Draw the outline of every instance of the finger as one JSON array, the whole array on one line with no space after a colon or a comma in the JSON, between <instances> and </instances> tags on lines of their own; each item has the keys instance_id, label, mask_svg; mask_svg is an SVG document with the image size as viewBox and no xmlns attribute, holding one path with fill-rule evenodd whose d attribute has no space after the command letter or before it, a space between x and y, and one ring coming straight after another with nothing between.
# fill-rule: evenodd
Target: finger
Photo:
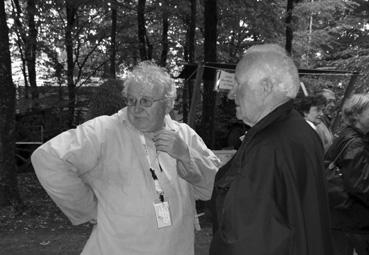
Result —
<instances>
[{"instance_id":1,"label":"finger","mask_svg":"<svg viewBox=\"0 0 369 255\"><path fill-rule=\"evenodd\" d=\"M173 147L171 142L165 141L159 141L154 143L156 148L160 147L165 148L167 149L165 150L171 150L169 149Z\"/></svg>"},{"instance_id":2,"label":"finger","mask_svg":"<svg viewBox=\"0 0 369 255\"><path fill-rule=\"evenodd\" d=\"M172 136L176 134L177 133L173 130L161 130L159 131L158 131L154 133L154 137L159 136L169 136L173 135Z\"/></svg>"},{"instance_id":3,"label":"finger","mask_svg":"<svg viewBox=\"0 0 369 255\"><path fill-rule=\"evenodd\" d=\"M161 151L169 153L170 151L168 147L169 146L162 145L158 145L157 147L156 145L156 150L159 151Z\"/></svg>"},{"instance_id":4,"label":"finger","mask_svg":"<svg viewBox=\"0 0 369 255\"><path fill-rule=\"evenodd\" d=\"M159 135L155 137L154 136L152 140L154 141L154 142L162 140L164 141L168 141L175 140L175 136L174 136L170 134L163 134Z\"/></svg>"},{"instance_id":5,"label":"finger","mask_svg":"<svg viewBox=\"0 0 369 255\"><path fill-rule=\"evenodd\" d=\"M154 136L157 136L165 134L169 134L174 131L168 130L160 130L156 132L154 132Z\"/></svg>"},{"instance_id":6,"label":"finger","mask_svg":"<svg viewBox=\"0 0 369 255\"><path fill-rule=\"evenodd\" d=\"M156 135L155 134L154 138L162 138L167 137L167 138L171 137L175 137L175 133L161 133Z\"/></svg>"},{"instance_id":7,"label":"finger","mask_svg":"<svg viewBox=\"0 0 369 255\"><path fill-rule=\"evenodd\" d=\"M153 141L155 143L169 143L172 139L169 137L156 137L158 138L154 138Z\"/></svg>"}]
</instances>

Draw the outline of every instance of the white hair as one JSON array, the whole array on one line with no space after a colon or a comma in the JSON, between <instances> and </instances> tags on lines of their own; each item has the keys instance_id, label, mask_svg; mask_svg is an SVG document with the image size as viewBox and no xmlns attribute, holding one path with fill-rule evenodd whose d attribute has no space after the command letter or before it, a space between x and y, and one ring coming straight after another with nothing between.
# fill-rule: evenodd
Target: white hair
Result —
<instances>
[{"instance_id":1,"label":"white hair","mask_svg":"<svg viewBox=\"0 0 369 255\"><path fill-rule=\"evenodd\" d=\"M129 87L136 83L142 84L145 88L152 88L154 87L162 90L164 97L168 99L167 101L172 110L174 106L174 102L176 97L176 88L175 83L173 78L171 78L167 71L163 68L157 65L151 61L143 61L133 68L133 70L129 73L127 78L125 81L123 92L122 90L123 95L126 95Z\"/></svg>"},{"instance_id":2,"label":"white hair","mask_svg":"<svg viewBox=\"0 0 369 255\"><path fill-rule=\"evenodd\" d=\"M346 100L342 108L342 115L343 119L346 124L354 127L357 121L357 115L361 114L364 111L369 108L369 94L355 94Z\"/></svg>"},{"instance_id":3,"label":"white hair","mask_svg":"<svg viewBox=\"0 0 369 255\"><path fill-rule=\"evenodd\" d=\"M296 97L299 89L300 83L298 71L292 59L288 55L286 51L280 46L276 44L263 44L261 45L256 45L249 48L244 55L241 61L245 61L245 67L257 65L258 70L265 74L266 78L270 80L274 90L282 93L287 97L292 99Z\"/></svg>"}]
</instances>

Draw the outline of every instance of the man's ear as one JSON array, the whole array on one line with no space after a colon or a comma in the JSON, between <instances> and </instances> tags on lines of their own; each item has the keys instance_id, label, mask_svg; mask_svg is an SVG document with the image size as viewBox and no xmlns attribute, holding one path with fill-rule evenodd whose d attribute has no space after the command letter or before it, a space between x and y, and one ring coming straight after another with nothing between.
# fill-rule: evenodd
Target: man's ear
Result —
<instances>
[{"instance_id":1,"label":"man's ear","mask_svg":"<svg viewBox=\"0 0 369 255\"><path fill-rule=\"evenodd\" d=\"M168 114L171 112L174 107L174 100L168 99L166 102L166 106L165 113Z\"/></svg>"},{"instance_id":2,"label":"man's ear","mask_svg":"<svg viewBox=\"0 0 369 255\"><path fill-rule=\"evenodd\" d=\"M273 82L270 78L266 77L264 78L259 82L261 82L261 86L262 90L261 91L263 98L265 98L269 96L273 91L273 86L274 86Z\"/></svg>"},{"instance_id":3,"label":"man's ear","mask_svg":"<svg viewBox=\"0 0 369 255\"><path fill-rule=\"evenodd\" d=\"M307 117L309 113L310 112L301 112L303 113L303 117L306 118L307 118Z\"/></svg>"}]
</instances>

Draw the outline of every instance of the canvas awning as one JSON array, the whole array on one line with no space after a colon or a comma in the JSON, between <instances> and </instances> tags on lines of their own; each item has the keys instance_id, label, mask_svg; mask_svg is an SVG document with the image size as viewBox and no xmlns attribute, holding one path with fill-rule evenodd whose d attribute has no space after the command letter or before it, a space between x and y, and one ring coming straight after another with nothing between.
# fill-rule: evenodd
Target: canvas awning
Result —
<instances>
[{"instance_id":1,"label":"canvas awning","mask_svg":"<svg viewBox=\"0 0 369 255\"><path fill-rule=\"evenodd\" d=\"M200 63L204 69L202 79L205 80L213 80L215 76L217 70L222 70L230 72L234 72L235 70L236 64L226 63L222 63L206 62L204 63ZM315 69L298 69L300 76L307 75L333 75L346 76L359 75L359 72L354 72L342 70L333 70L330 68L319 68ZM179 78L187 80L190 79L195 79L198 65L197 63L184 63L183 68L180 74L174 78Z\"/></svg>"},{"instance_id":2,"label":"canvas awning","mask_svg":"<svg viewBox=\"0 0 369 255\"><path fill-rule=\"evenodd\" d=\"M200 89L200 85L202 80L215 80L217 70L221 70L229 72L234 72L235 70L236 64L229 63L209 62L202 63L184 63L183 68L180 74L176 78L187 80L195 79L194 87L192 95L190 110L188 118L188 123L190 126L194 126L195 106L199 99ZM350 78L348 85L346 86L344 95L339 105L336 116L331 127L334 131L337 126L339 121L338 114L342 107L347 97L352 93L354 89L354 85L357 79L360 74L359 72L342 70L334 70L330 68L318 68L316 69L298 69L300 76L311 75L336 76L349 76Z\"/></svg>"}]
</instances>

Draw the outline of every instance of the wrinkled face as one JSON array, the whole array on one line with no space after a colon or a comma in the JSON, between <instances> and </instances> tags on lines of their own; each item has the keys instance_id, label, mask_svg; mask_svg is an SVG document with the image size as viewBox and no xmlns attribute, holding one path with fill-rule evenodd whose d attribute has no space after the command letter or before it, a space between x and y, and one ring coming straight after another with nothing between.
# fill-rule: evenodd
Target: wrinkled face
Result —
<instances>
[{"instance_id":1,"label":"wrinkled face","mask_svg":"<svg viewBox=\"0 0 369 255\"><path fill-rule=\"evenodd\" d=\"M325 108L323 109L323 113L329 116L330 115L332 115L336 109L336 98L334 96L328 95L330 96L324 95L327 101Z\"/></svg>"},{"instance_id":2,"label":"wrinkled face","mask_svg":"<svg viewBox=\"0 0 369 255\"><path fill-rule=\"evenodd\" d=\"M362 112L362 113L357 115L356 118L356 124L355 126L361 130L364 134L367 134L369 131L369 107Z\"/></svg>"},{"instance_id":3,"label":"wrinkled face","mask_svg":"<svg viewBox=\"0 0 369 255\"><path fill-rule=\"evenodd\" d=\"M309 112L304 114L305 119L309 120L310 121L316 125L318 125L321 121L320 117L321 118L323 114L323 108L318 106L311 106Z\"/></svg>"},{"instance_id":4,"label":"wrinkled face","mask_svg":"<svg viewBox=\"0 0 369 255\"><path fill-rule=\"evenodd\" d=\"M255 67L252 71L251 68L245 68L244 63L240 62L237 66L235 74L235 85L228 95L229 99L234 99L236 106L236 114L237 118L241 120L246 124L250 126L255 125L260 118L261 114L264 110L264 99L262 95L259 83L261 75L257 71Z\"/></svg>"},{"instance_id":5,"label":"wrinkled face","mask_svg":"<svg viewBox=\"0 0 369 255\"><path fill-rule=\"evenodd\" d=\"M127 111L128 119L134 127L142 132L153 132L161 129L164 125L164 118L167 113L167 109L168 109L166 100L157 100L160 99L164 99L163 91L155 86L151 88L143 85L139 83L132 83L128 88L127 92L127 96L132 97L136 99L135 105L127 106ZM146 107L140 104L142 97L143 97L155 100L150 107Z\"/></svg>"}]
</instances>

